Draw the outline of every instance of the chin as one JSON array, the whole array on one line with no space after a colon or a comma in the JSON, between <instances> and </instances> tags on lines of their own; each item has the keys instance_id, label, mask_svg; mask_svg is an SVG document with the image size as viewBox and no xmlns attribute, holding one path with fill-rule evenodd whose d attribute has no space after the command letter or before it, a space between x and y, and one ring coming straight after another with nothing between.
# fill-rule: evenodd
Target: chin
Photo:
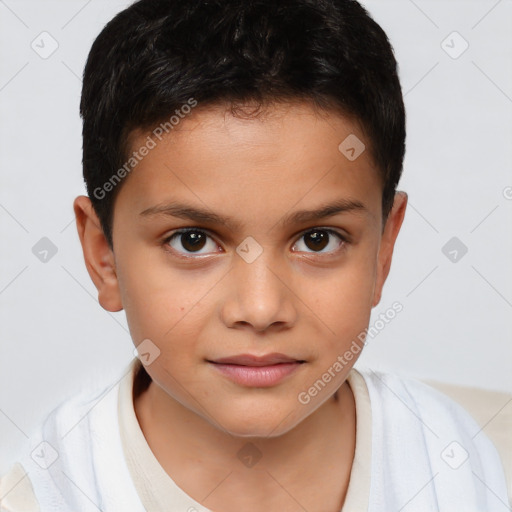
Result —
<instances>
[{"instance_id":1,"label":"chin","mask_svg":"<svg viewBox=\"0 0 512 512\"><path fill-rule=\"evenodd\" d=\"M266 439L279 437L285 434L294 427L279 426L277 429L276 426L279 422L275 424L261 424L256 425L252 424L242 425L234 425L225 431L231 435L231 436L249 440L250 439Z\"/></svg>"},{"instance_id":2,"label":"chin","mask_svg":"<svg viewBox=\"0 0 512 512\"><path fill-rule=\"evenodd\" d=\"M235 437L246 438L274 438L285 434L291 430L304 419L305 415L303 413L298 417L297 411L293 411L290 415L289 411L283 414L284 408L280 411L273 414L266 410L260 410L253 408L249 411L232 411L232 416L219 418L217 426L221 425L224 431Z\"/></svg>"}]
</instances>

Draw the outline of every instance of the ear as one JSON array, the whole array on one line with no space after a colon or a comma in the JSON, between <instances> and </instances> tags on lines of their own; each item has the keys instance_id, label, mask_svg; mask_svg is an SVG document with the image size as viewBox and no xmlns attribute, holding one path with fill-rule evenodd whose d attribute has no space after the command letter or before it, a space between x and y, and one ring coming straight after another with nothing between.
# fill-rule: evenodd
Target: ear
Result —
<instances>
[{"instance_id":1,"label":"ear","mask_svg":"<svg viewBox=\"0 0 512 512\"><path fill-rule=\"evenodd\" d=\"M379 250L377 266L376 279L372 307L375 307L380 301L383 287L390 270L392 258L395 242L401 227L405 214L408 198L405 192L396 192L392 209L388 216L382 236Z\"/></svg>"},{"instance_id":2,"label":"ear","mask_svg":"<svg viewBox=\"0 0 512 512\"><path fill-rule=\"evenodd\" d=\"M78 196L73 203L78 233L82 247L87 270L98 291L98 299L101 306L107 311L114 312L122 310L122 305L115 265L114 253L110 247L101 227L99 220L89 198L85 196Z\"/></svg>"}]
</instances>

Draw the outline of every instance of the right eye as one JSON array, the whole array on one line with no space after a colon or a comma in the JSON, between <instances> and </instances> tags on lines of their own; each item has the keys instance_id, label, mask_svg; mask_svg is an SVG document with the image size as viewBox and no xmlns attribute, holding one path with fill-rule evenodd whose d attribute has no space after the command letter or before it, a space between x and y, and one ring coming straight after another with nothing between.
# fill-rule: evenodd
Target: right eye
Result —
<instances>
[{"instance_id":1,"label":"right eye","mask_svg":"<svg viewBox=\"0 0 512 512\"><path fill-rule=\"evenodd\" d=\"M189 228L187 229L181 229L174 232L164 240L164 244L170 246L172 250L185 257L195 257L193 255L198 255L203 256L212 252L216 252L215 250L218 246L207 232L201 229L193 228ZM208 250L208 245L209 243L212 250ZM206 248L207 250L203 252L199 252Z\"/></svg>"}]
</instances>

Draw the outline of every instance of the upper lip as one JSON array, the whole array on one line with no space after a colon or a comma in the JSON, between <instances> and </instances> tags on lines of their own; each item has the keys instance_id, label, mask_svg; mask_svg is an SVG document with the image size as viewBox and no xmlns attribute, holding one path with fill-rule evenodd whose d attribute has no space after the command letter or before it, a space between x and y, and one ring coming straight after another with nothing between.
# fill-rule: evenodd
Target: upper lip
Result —
<instances>
[{"instance_id":1,"label":"upper lip","mask_svg":"<svg viewBox=\"0 0 512 512\"><path fill-rule=\"evenodd\" d=\"M261 356L258 356L250 354L243 354L212 360L210 362L221 364L228 364L248 366L267 366L281 363L304 362L303 360L299 360L279 353L272 353Z\"/></svg>"}]
</instances>

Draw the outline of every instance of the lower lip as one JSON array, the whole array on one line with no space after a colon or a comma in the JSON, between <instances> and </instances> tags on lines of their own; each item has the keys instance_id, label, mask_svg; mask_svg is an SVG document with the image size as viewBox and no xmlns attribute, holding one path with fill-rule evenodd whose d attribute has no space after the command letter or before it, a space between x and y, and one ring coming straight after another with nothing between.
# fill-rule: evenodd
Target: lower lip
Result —
<instances>
[{"instance_id":1,"label":"lower lip","mask_svg":"<svg viewBox=\"0 0 512 512\"><path fill-rule=\"evenodd\" d=\"M214 367L231 380L240 385L250 387L270 387L276 385L289 375L296 371L302 363L296 362L291 362L265 366L245 366L241 365L213 363Z\"/></svg>"}]
</instances>

